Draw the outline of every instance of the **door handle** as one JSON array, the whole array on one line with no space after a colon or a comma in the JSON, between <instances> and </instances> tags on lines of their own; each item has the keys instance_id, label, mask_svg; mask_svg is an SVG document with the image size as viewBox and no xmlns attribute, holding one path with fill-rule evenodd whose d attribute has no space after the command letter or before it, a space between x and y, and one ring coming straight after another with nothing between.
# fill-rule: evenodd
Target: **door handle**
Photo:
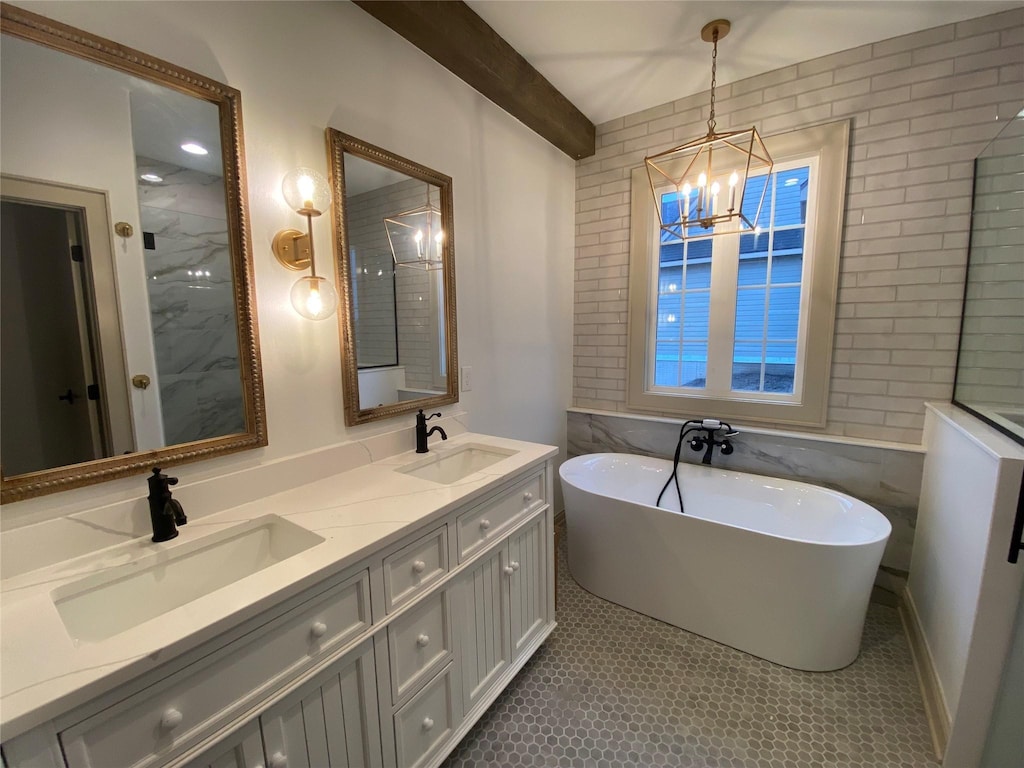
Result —
<instances>
[{"instance_id":1,"label":"door handle","mask_svg":"<svg viewBox=\"0 0 1024 768\"><path fill-rule=\"evenodd\" d=\"M58 396L59 400L67 401L69 405L73 405L76 396L70 388L69 388L65 394Z\"/></svg>"}]
</instances>

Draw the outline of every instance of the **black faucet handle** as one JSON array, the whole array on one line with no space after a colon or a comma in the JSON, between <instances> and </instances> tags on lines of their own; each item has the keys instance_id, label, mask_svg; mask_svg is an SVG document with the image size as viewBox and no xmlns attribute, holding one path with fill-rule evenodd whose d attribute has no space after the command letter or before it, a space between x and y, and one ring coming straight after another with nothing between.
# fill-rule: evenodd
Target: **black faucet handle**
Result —
<instances>
[{"instance_id":1,"label":"black faucet handle","mask_svg":"<svg viewBox=\"0 0 1024 768\"><path fill-rule=\"evenodd\" d=\"M425 417L425 421L435 417L440 417L443 415L439 412L438 412Z\"/></svg>"},{"instance_id":2,"label":"black faucet handle","mask_svg":"<svg viewBox=\"0 0 1024 768\"><path fill-rule=\"evenodd\" d=\"M162 473L161 468L155 466L152 470L152 475L148 480L151 493L169 493L168 486L176 485L179 481L177 477L170 477Z\"/></svg>"}]
</instances>

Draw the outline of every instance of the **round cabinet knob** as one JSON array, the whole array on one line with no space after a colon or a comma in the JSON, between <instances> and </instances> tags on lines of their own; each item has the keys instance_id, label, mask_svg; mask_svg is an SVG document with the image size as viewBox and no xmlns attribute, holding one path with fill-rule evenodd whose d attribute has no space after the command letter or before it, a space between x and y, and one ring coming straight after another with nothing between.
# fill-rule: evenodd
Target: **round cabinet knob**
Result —
<instances>
[{"instance_id":1,"label":"round cabinet knob","mask_svg":"<svg viewBox=\"0 0 1024 768\"><path fill-rule=\"evenodd\" d=\"M312 637L318 639L323 637L327 631L327 627L325 623L318 621L311 625L310 633Z\"/></svg>"},{"instance_id":2,"label":"round cabinet knob","mask_svg":"<svg viewBox=\"0 0 1024 768\"><path fill-rule=\"evenodd\" d=\"M423 730L428 731L432 729L434 725L434 720L428 716L423 719L422 726Z\"/></svg>"},{"instance_id":3,"label":"round cabinet knob","mask_svg":"<svg viewBox=\"0 0 1024 768\"><path fill-rule=\"evenodd\" d=\"M484 531L488 530L491 526L490 521L486 519L481 520L479 525L481 530Z\"/></svg>"},{"instance_id":4,"label":"round cabinet knob","mask_svg":"<svg viewBox=\"0 0 1024 768\"><path fill-rule=\"evenodd\" d=\"M510 565L513 571L518 571L520 567L520 563L517 561L511 561Z\"/></svg>"},{"instance_id":5,"label":"round cabinet knob","mask_svg":"<svg viewBox=\"0 0 1024 768\"><path fill-rule=\"evenodd\" d=\"M426 565L425 561L419 560L415 560L412 565L412 569L413 573L417 574L421 574L425 571Z\"/></svg>"},{"instance_id":6,"label":"round cabinet knob","mask_svg":"<svg viewBox=\"0 0 1024 768\"><path fill-rule=\"evenodd\" d=\"M425 647L429 644L430 640L429 636L426 634L421 634L417 637L416 644L421 648Z\"/></svg>"},{"instance_id":7,"label":"round cabinet knob","mask_svg":"<svg viewBox=\"0 0 1024 768\"><path fill-rule=\"evenodd\" d=\"M503 568L503 572L507 575L511 575L514 571L513 567L510 565L508 565Z\"/></svg>"},{"instance_id":8,"label":"round cabinet knob","mask_svg":"<svg viewBox=\"0 0 1024 768\"><path fill-rule=\"evenodd\" d=\"M533 499L533 494L531 491L528 491L524 492L523 497L524 501L529 502Z\"/></svg>"},{"instance_id":9,"label":"round cabinet knob","mask_svg":"<svg viewBox=\"0 0 1024 768\"><path fill-rule=\"evenodd\" d=\"M174 708L169 708L162 714L160 725L165 730L171 730L180 725L183 719L182 713L178 710Z\"/></svg>"},{"instance_id":10,"label":"round cabinet knob","mask_svg":"<svg viewBox=\"0 0 1024 768\"><path fill-rule=\"evenodd\" d=\"M275 752L269 759L268 764L269 768L286 768L287 764L287 758L282 752Z\"/></svg>"}]
</instances>

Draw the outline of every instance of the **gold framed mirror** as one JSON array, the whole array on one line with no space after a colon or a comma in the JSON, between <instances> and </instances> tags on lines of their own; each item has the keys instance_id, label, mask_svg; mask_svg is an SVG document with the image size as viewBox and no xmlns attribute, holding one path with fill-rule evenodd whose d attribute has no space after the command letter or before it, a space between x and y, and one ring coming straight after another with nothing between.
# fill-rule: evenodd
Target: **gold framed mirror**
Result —
<instances>
[{"instance_id":1,"label":"gold framed mirror","mask_svg":"<svg viewBox=\"0 0 1024 768\"><path fill-rule=\"evenodd\" d=\"M345 421L350 426L458 401L458 372L453 227L452 178L339 131L327 128L337 265L342 285L342 309L338 316L342 339L342 363Z\"/></svg>"},{"instance_id":2,"label":"gold framed mirror","mask_svg":"<svg viewBox=\"0 0 1024 768\"><path fill-rule=\"evenodd\" d=\"M148 471L154 465L174 465L267 445L267 436L248 220L240 95L238 90L144 53L10 5L0 3L0 87L3 145L0 154L0 195L3 213L2 337L0 376L0 502L5 503Z\"/></svg>"}]
</instances>

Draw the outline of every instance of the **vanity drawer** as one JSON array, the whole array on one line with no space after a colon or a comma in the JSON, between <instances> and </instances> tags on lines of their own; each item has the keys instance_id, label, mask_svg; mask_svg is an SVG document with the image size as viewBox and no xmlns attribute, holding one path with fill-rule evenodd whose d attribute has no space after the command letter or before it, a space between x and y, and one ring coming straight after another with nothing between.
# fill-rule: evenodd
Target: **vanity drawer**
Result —
<instances>
[{"instance_id":1,"label":"vanity drawer","mask_svg":"<svg viewBox=\"0 0 1024 768\"><path fill-rule=\"evenodd\" d=\"M505 530L526 514L542 505L545 501L544 494L545 485L543 471L509 489L498 497L458 517L457 522L457 537L460 563L491 541L500 538Z\"/></svg>"},{"instance_id":2,"label":"vanity drawer","mask_svg":"<svg viewBox=\"0 0 1024 768\"><path fill-rule=\"evenodd\" d=\"M403 768L419 768L428 762L437 746L451 735L454 723L454 717L451 678L451 664L394 715L397 765Z\"/></svg>"},{"instance_id":3,"label":"vanity drawer","mask_svg":"<svg viewBox=\"0 0 1024 768\"><path fill-rule=\"evenodd\" d=\"M370 627L368 572L364 570L321 593L274 620L132 696L59 733L69 768L96 768L100 766L144 767L162 764L214 728L229 721L238 708L264 697L278 682L291 677L327 649L344 644Z\"/></svg>"},{"instance_id":4,"label":"vanity drawer","mask_svg":"<svg viewBox=\"0 0 1024 768\"><path fill-rule=\"evenodd\" d=\"M420 685L436 667L446 662L451 656L450 609L448 591L444 590L426 599L393 622L387 629L391 672L393 704L397 704L407 693Z\"/></svg>"},{"instance_id":5,"label":"vanity drawer","mask_svg":"<svg viewBox=\"0 0 1024 768\"><path fill-rule=\"evenodd\" d=\"M443 526L426 536L392 554L384 559L385 607L388 613L408 602L442 577L449 571L447 526Z\"/></svg>"}]
</instances>

